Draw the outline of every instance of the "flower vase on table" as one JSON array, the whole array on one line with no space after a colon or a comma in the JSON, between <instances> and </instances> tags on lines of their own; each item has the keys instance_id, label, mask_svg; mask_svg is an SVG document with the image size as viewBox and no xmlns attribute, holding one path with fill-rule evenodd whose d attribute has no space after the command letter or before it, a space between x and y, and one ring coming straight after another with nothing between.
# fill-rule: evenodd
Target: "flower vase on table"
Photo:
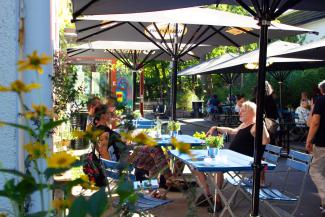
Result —
<instances>
[{"instance_id":1,"label":"flower vase on table","mask_svg":"<svg viewBox=\"0 0 325 217\"><path fill-rule=\"evenodd\" d=\"M210 136L205 139L208 151L208 156L211 158L215 158L218 154L220 148L222 148L224 144L223 137L222 135L217 135L219 136Z\"/></svg>"},{"instance_id":2,"label":"flower vase on table","mask_svg":"<svg viewBox=\"0 0 325 217\"><path fill-rule=\"evenodd\" d=\"M172 137L176 137L177 136L180 129L180 123L175 121L169 121L168 124L168 129L170 133L171 138Z\"/></svg>"}]
</instances>

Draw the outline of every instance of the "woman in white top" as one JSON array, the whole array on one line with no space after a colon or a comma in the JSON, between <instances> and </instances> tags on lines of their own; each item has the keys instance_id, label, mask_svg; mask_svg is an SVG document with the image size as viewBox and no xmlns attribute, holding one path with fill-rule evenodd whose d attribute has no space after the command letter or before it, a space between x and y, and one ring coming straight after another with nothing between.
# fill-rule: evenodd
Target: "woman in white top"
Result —
<instances>
[{"instance_id":1,"label":"woman in white top","mask_svg":"<svg viewBox=\"0 0 325 217\"><path fill-rule=\"evenodd\" d=\"M303 99L303 101L302 99L299 108L298 106L295 112L297 115L296 119L295 117L295 122L297 126L305 126L307 123L309 115L310 110L308 108L308 101L307 99Z\"/></svg>"}]
</instances>

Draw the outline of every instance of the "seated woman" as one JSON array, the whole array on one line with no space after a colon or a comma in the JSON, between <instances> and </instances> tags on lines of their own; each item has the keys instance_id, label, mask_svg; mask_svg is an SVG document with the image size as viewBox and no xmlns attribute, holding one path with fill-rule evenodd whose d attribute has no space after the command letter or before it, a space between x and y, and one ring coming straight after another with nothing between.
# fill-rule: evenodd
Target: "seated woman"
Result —
<instances>
[{"instance_id":1,"label":"seated woman","mask_svg":"<svg viewBox=\"0 0 325 217\"><path fill-rule=\"evenodd\" d=\"M243 103L239 113L240 117L241 124L236 128L222 127L215 126L210 128L206 135L208 136L213 135L216 131L220 133L227 133L231 135L235 135L229 147L229 149L240 153L246 155L253 157L254 153L254 140L255 134L256 112L256 104L249 101ZM200 182L203 186L206 194L212 199L210 190L205 178L205 175L202 173L195 172L197 175ZM262 144L265 145L270 142L270 137L264 123L263 128L263 137ZM221 189L223 184L223 173L218 173L215 180L219 189ZM218 211L222 208L220 195L218 195L216 201L216 205ZM200 197L199 199L204 199L204 197ZM263 148L264 151L264 145Z\"/></svg>"},{"instance_id":2,"label":"seated woman","mask_svg":"<svg viewBox=\"0 0 325 217\"><path fill-rule=\"evenodd\" d=\"M133 165L137 169L139 169L147 171L149 178L156 177L160 174L165 178L167 187L172 181L172 174L169 168L168 160L163 152L160 147L139 146L135 147L131 155L129 155L129 147L124 146L124 147L120 145L125 143L121 142L119 134L111 130L107 125L110 121L109 120L109 116L106 105L101 105L96 108L95 113L94 123L95 129L103 131L99 138L96 149L100 154L102 158L109 160L116 161L120 160L125 157L129 163ZM156 197L161 198L166 196L166 192L161 189L158 191L153 192L153 196Z\"/></svg>"},{"instance_id":3,"label":"seated woman","mask_svg":"<svg viewBox=\"0 0 325 217\"><path fill-rule=\"evenodd\" d=\"M308 108L308 101L306 99L302 99L300 103L300 106L296 108L295 113L295 114L299 117L295 118L295 122L297 127L305 127L307 123L309 115L310 110Z\"/></svg>"}]
</instances>

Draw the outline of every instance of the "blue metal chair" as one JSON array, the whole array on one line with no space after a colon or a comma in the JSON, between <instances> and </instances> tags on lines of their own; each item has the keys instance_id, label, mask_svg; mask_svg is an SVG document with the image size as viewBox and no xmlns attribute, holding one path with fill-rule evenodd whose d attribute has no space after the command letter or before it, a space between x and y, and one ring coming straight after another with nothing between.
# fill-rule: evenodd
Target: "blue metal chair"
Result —
<instances>
[{"instance_id":1,"label":"blue metal chair","mask_svg":"<svg viewBox=\"0 0 325 217\"><path fill-rule=\"evenodd\" d=\"M263 155L264 161L268 162L269 163L277 164L281 153L282 148L278 146L270 145L272 144L267 144ZM226 177L225 175L225 180L229 183L236 186L240 184L242 186L248 186L246 187L252 186L253 182L251 178L252 177L247 178L243 178L240 173L230 172L232 173L227 173ZM272 171L272 175L274 174Z\"/></svg>"},{"instance_id":2,"label":"blue metal chair","mask_svg":"<svg viewBox=\"0 0 325 217\"><path fill-rule=\"evenodd\" d=\"M260 200L268 207L273 211L275 215L281 217L286 215L290 216L294 216L300 204L303 192L306 179L310 166L312 158L310 155L296 151L290 150L286 163L288 168L284 179L282 187L280 190L272 187L265 187L260 189ZM291 192L286 189L289 183L288 176L294 172L302 173L303 176L301 181L301 185L298 192ZM294 205L293 210L289 213L278 207L277 205ZM243 187L250 195L252 192L252 187ZM299 181L296 178L295 181Z\"/></svg>"},{"instance_id":3,"label":"blue metal chair","mask_svg":"<svg viewBox=\"0 0 325 217\"><path fill-rule=\"evenodd\" d=\"M116 188L116 183L120 178L121 172L121 165L119 162L102 159L101 160L104 166L106 172L106 176L108 179L108 188L109 194L112 198L112 193ZM138 197L138 198L135 204L135 210L140 211L146 211L150 209L152 209L170 202L169 200L164 200L153 198L150 196L140 193L139 192ZM157 179L145 180L141 182L139 181L135 181L135 176L132 174L133 168L131 165L125 172L126 177L131 181L133 182L133 186L135 191L139 191L153 189L151 190L158 189L158 186L159 187Z\"/></svg>"}]
</instances>

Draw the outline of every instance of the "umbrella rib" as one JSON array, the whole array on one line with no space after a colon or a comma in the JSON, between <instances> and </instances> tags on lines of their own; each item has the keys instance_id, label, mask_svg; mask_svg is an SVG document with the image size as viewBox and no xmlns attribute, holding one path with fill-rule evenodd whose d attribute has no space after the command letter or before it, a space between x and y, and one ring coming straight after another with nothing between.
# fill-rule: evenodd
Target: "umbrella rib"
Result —
<instances>
[{"instance_id":1,"label":"umbrella rib","mask_svg":"<svg viewBox=\"0 0 325 217\"><path fill-rule=\"evenodd\" d=\"M184 46L182 50L180 51L180 55L186 50L188 46L193 40L196 34L198 34L198 33L201 29L203 26L201 25L199 25L197 29L195 31L191 37ZM206 28L203 33L204 33L210 28L209 26L207 27Z\"/></svg>"},{"instance_id":2,"label":"umbrella rib","mask_svg":"<svg viewBox=\"0 0 325 217\"><path fill-rule=\"evenodd\" d=\"M143 67L149 63L150 61L154 60L160 56L165 52L163 51L161 51L161 52L149 59L150 56L153 56L151 55L146 55L149 57L147 57L143 60L139 66L139 67ZM151 52L153 52L152 50Z\"/></svg>"},{"instance_id":3,"label":"umbrella rib","mask_svg":"<svg viewBox=\"0 0 325 217\"><path fill-rule=\"evenodd\" d=\"M159 35L160 39L161 37L162 42L166 47L170 53L171 54L173 54L173 52L168 45L165 39L164 40L164 36L162 35L155 22L153 24L156 30ZM146 28L142 23L140 24L144 27L142 28ZM169 25L168 23L168 27L169 29ZM154 36L153 37L154 39Z\"/></svg>"},{"instance_id":4,"label":"umbrella rib","mask_svg":"<svg viewBox=\"0 0 325 217\"><path fill-rule=\"evenodd\" d=\"M155 41L150 38L150 37L145 34L143 34L141 30L133 24L130 22L127 23L130 25L137 31L151 42L157 46L159 48L167 53L169 53L166 49ZM148 33L149 34L150 34L152 38L154 36L148 31L146 27L143 26L143 27ZM141 23L140 24L141 26Z\"/></svg>"},{"instance_id":5,"label":"umbrella rib","mask_svg":"<svg viewBox=\"0 0 325 217\"><path fill-rule=\"evenodd\" d=\"M174 55L175 53L176 55L175 50L174 44L175 46L174 41L175 43L174 39L173 39L171 34L170 31L167 31L166 32L165 36L167 33L168 32L169 40L171 45L171 50ZM170 23L168 23L167 29L169 30L170 27ZM168 46L167 43L166 46Z\"/></svg>"},{"instance_id":6,"label":"umbrella rib","mask_svg":"<svg viewBox=\"0 0 325 217\"><path fill-rule=\"evenodd\" d=\"M174 51L175 55L178 55L178 44L177 46L178 40L177 42L178 34L178 25L176 22L175 26L176 24L175 33L173 44L174 46Z\"/></svg>"},{"instance_id":7,"label":"umbrella rib","mask_svg":"<svg viewBox=\"0 0 325 217\"><path fill-rule=\"evenodd\" d=\"M138 71L142 66L143 68L144 64L147 60L153 53L153 50L150 50L143 59L137 66L136 68L137 68Z\"/></svg>"},{"instance_id":8,"label":"umbrella rib","mask_svg":"<svg viewBox=\"0 0 325 217\"><path fill-rule=\"evenodd\" d=\"M77 42L84 40L95 35L97 35L101 33L117 27L122 25L126 23L127 22L122 22L115 25L116 26L109 27L105 29L99 31L83 37L77 40Z\"/></svg>"},{"instance_id":9,"label":"umbrella rib","mask_svg":"<svg viewBox=\"0 0 325 217\"><path fill-rule=\"evenodd\" d=\"M82 49L67 49L67 54L77 52L81 50Z\"/></svg>"},{"instance_id":10,"label":"umbrella rib","mask_svg":"<svg viewBox=\"0 0 325 217\"><path fill-rule=\"evenodd\" d=\"M136 68L138 64L138 60L137 51L135 50L133 50L133 56L132 54L133 58L133 66Z\"/></svg>"},{"instance_id":11,"label":"umbrella rib","mask_svg":"<svg viewBox=\"0 0 325 217\"><path fill-rule=\"evenodd\" d=\"M253 6L254 7L258 17L260 17L265 13L261 11L261 8L259 3L258 0L251 0L251 2Z\"/></svg>"},{"instance_id":12,"label":"umbrella rib","mask_svg":"<svg viewBox=\"0 0 325 217\"><path fill-rule=\"evenodd\" d=\"M271 11L272 15L271 18L274 19L278 17L283 13L289 9L290 8L291 8L300 2L302 0L289 0L285 2L279 9L274 12Z\"/></svg>"},{"instance_id":13,"label":"umbrella rib","mask_svg":"<svg viewBox=\"0 0 325 217\"><path fill-rule=\"evenodd\" d=\"M123 63L125 65L130 68L132 68L128 61L124 59L123 60L123 56L122 58L119 53L115 48L114 51L115 52L111 52L108 48L107 51L117 59Z\"/></svg>"},{"instance_id":14,"label":"umbrella rib","mask_svg":"<svg viewBox=\"0 0 325 217\"><path fill-rule=\"evenodd\" d=\"M98 24L88 27L87 27L77 30L77 33L79 33L89 30L99 27L107 25L116 22L114 21L109 21L107 22L106 22ZM84 20L78 20L81 22L86 21Z\"/></svg>"},{"instance_id":15,"label":"umbrella rib","mask_svg":"<svg viewBox=\"0 0 325 217\"><path fill-rule=\"evenodd\" d=\"M75 56L79 54L81 54L90 50L91 49L86 49L82 51L74 54L69 57L71 57Z\"/></svg>"},{"instance_id":16,"label":"umbrella rib","mask_svg":"<svg viewBox=\"0 0 325 217\"><path fill-rule=\"evenodd\" d=\"M241 46L233 40L231 39L227 36L220 31L222 30L218 30L214 27L211 28L215 30L215 31L219 31L217 32L228 41L234 45L234 46L239 47Z\"/></svg>"},{"instance_id":17,"label":"umbrella rib","mask_svg":"<svg viewBox=\"0 0 325 217\"><path fill-rule=\"evenodd\" d=\"M281 1L282 0L273 0L272 4L270 8L270 12L273 13L274 13L274 12L279 5Z\"/></svg>"},{"instance_id":18,"label":"umbrella rib","mask_svg":"<svg viewBox=\"0 0 325 217\"><path fill-rule=\"evenodd\" d=\"M126 52L124 54L123 50L116 50L116 51L123 59L126 64L127 62L127 66L132 69L133 69L137 66L136 65L132 65L132 57L129 56L132 56L132 49L130 53Z\"/></svg>"},{"instance_id":19,"label":"umbrella rib","mask_svg":"<svg viewBox=\"0 0 325 217\"><path fill-rule=\"evenodd\" d=\"M181 35L178 47L178 50L181 50L181 45L183 41L183 36L184 38L186 27L187 29L187 24L184 24L184 29L183 27L182 35Z\"/></svg>"},{"instance_id":20,"label":"umbrella rib","mask_svg":"<svg viewBox=\"0 0 325 217\"><path fill-rule=\"evenodd\" d=\"M73 14L73 19L72 21L73 23L76 18L77 17L79 16L88 8L94 3L99 0L92 0L89 2L80 9L74 13Z\"/></svg>"},{"instance_id":21,"label":"umbrella rib","mask_svg":"<svg viewBox=\"0 0 325 217\"><path fill-rule=\"evenodd\" d=\"M217 33L219 32L215 31L212 33L204 39L203 39L197 43L193 46L187 49L186 52L181 53L180 56L180 57L184 55L188 52L194 49L198 46L203 43L209 39ZM221 31L224 27L221 27L220 30Z\"/></svg>"},{"instance_id":22,"label":"umbrella rib","mask_svg":"<svg viewBox=\"0 0 325 217\"><path fill-rule=\"evenodd\" d=\"M256 17L257 15L255 11L254 11L246 4L241 0L236 0L239 5L241 6L253 16Z\"/></svg>"}]
</instances>

